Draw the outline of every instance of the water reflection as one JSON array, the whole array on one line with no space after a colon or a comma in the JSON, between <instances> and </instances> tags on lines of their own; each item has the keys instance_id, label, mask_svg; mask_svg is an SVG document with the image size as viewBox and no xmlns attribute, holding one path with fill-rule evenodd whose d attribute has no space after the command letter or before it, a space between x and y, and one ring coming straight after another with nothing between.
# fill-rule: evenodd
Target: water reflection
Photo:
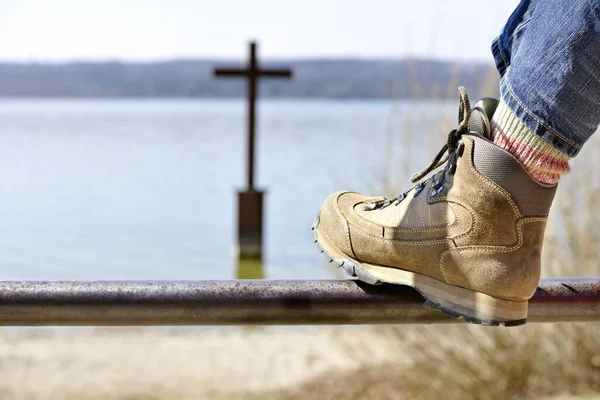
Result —
<instances>
[{"instance_id":1,"label":"water reflection","mask_svg":"<svg viewBox=\"0 0 600 400\"><path fill-rule=\"evenodd\" d=\"M262 259L240 258L237 260L236 277L238 279L263 279L265 276L263 267L263 263Z\"/></svg>"}]
</instances>

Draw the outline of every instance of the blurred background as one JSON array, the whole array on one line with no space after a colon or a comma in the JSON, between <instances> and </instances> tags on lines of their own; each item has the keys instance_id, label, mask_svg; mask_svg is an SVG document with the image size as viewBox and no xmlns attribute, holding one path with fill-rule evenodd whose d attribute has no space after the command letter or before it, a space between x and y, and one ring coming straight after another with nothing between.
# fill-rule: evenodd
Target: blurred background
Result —
<instances>
[{"instance_id":1,"label":"blurred background","mask_svg":"<svg viewBox=\"0 0 600 400\"><path fill-rule=\"evenodd\" d=\"M331 192L344 189L394 196L407 186L409 176L426 165L455 126L459 84L466 87L473 102L481 96L497 96L498 82L489 47L518 1L266 0L103 0L0 0L0 280L190 279L320 279L343 278L314 248L309 229L320 203ZM443 398L599 398L600 388L600 331L597 324L552 324L500 329L471 326L134 329L5 329L0 332L0 395L4 398L109 398L144 399L173 398L333 398L364 399ZM573 173L562 181L545 242L544 275L592 276L600 274L595 248L600 242L600 218L593 199L600 189L600 140L596 135L572 164ZM295 73L292 80L262 80L259 87L256 185L266 191L263 262L246 268L236 260L236 191L245 185L246 108L244 80L215 80L212 71L217 66L244 66L250 39L259 42L259 62L265 67L287 67Z\"/></svg>"}]
</instances>

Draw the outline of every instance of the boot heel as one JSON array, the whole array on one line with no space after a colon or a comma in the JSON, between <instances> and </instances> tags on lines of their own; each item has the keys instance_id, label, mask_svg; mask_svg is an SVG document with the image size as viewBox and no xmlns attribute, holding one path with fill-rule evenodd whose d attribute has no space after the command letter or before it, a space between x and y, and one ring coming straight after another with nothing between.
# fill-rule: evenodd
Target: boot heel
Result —
<instances>
[{"instance_id":1,"label":"boot heel","mask_svg":"<svg viewBox=\"0 0 600 400\"><path fill-rule=\"evenodd\" d=\"M442 311L446 315L457 318L461 317L472 323L496 326L501 324L507 326L516 326L525 324L527 319L528 301L516 301L501 299L457 286L450 285L437 279L420 274L396 268L382 266L365 263L354 261L370 275L383 282L408 285L413 287L421 293L426 299L425 306ZM359 278L362 274L356 274Z\"/></svg>"}]
</instances>

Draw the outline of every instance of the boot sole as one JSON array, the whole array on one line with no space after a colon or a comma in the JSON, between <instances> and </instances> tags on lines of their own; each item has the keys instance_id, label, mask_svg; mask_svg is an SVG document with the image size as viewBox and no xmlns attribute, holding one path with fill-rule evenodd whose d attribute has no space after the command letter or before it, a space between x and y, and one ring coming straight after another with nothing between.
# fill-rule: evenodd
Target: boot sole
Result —
<instances>
[{"instance_id":1,"label":"boot sole","mask_svg":"<svg viewBox=\"0 0 600 400\"><path fill-rule=\"evenodd\" d=\"M398 268L372 264L356 260L348 256L333 246L327 239L325 235L318 235L318 217L312 228L315 241L320 250L326 254L330 260L352 277L356 278L368 284L377 285L384 283L407 285L417 290L425 298L424 307L438 310L450 317L458 319L463 318L466 322L490 326L517 326L526 324L528 301L514 301L497 298L461 287L451 285L434 278L421 274Z\"/></svg>"}]
</instances>

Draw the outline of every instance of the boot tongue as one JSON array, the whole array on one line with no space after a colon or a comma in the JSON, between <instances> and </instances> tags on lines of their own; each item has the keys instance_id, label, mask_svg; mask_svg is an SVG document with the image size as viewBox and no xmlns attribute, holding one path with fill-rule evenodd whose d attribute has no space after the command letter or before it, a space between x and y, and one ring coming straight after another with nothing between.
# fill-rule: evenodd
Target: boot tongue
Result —
<instances>
[{"instance_id":1,"label":"boot tongue","mask_svg":"<svg viewBox=\"0 0 600 400\"><path fill-rule=\"evenodd\" d=\"M479 134L487 139L491 139L490 128L490 121L498 104L498 100L491 98L483 98L476 103L471 112L469 123L469 130Z\"/></svg>"}]
</instances>

